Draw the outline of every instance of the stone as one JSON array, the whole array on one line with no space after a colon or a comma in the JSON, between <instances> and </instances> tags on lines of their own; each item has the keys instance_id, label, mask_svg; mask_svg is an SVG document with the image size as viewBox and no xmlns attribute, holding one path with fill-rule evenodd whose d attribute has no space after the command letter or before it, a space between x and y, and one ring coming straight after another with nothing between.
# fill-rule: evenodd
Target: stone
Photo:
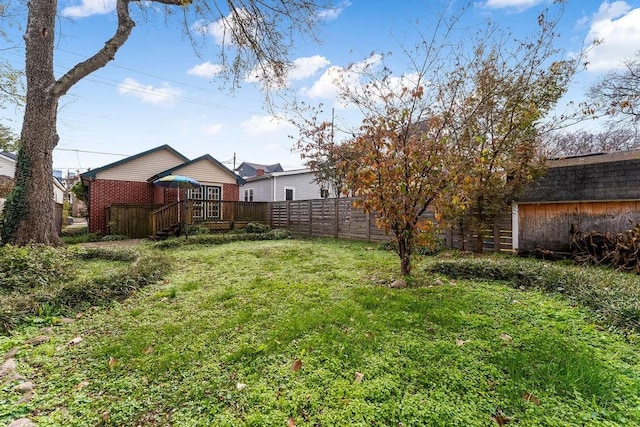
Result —
<instances>
[{"instance_id":1,"label":"stone","mask_svg":"<svg viewBox=\"0 0 640 427\"><path fill-rule=\"evenodd\" d=\"M17 347L14 347L5 354L3 358L5 360L12 358L16 355L20 348L20 347L15 346Z\"/></svg>"},{"instance_id":2,"label":"stone","mask_svg":"<svg viewBox=\"0 0 640 427\"><path fill-rule=\"evenodd\" d=\"M390 288L397 289L401 288L405 288L407 286L407 282L403 279L398 279L396 280L390 284Z\"/></svg>"},{"instance_id":3,"label":"stone","mask_svg":"<svg viewBox=\"0 0 640 427\"><path fill-rule=\"evenodd\" d=\"M11 422L7 427L36 427L36 423L35 425L30 419L26 418L21 418Z\"/></svg>"},{"instance_id":4,"label":"stone","mask_svg":"<svg viewBox=\"0 0 640 427\"><path fill-rule=\"evenodd\" d=\"M49 336L45 335L40 335L35 337L34 337L24 342L27 344L34 346L37 346L44 343L49 341L50 340Z\"/></svg>"},{"instance_id":5,"label":"stone","mask_svg":"<svg viewBox=\"0 0 640 427\"><path fill-rule=\"evenodd\" d=\"M13 387L12 390L22 394L24 394L33 390L35 386L34 386L33 382L29 381L28 381L21 383Z\"/></svg>"},{"instance_id":6,"label":"stone","mask_svg":"<svg viewBox=\"0 0 640 427\"><path fill-rule=\"evenodd\" d=\"M13 358L7 358L0 366L0 378L3 378L13 374L16 369L17 365L15 359Z\"/></svg>"}]
</instances>

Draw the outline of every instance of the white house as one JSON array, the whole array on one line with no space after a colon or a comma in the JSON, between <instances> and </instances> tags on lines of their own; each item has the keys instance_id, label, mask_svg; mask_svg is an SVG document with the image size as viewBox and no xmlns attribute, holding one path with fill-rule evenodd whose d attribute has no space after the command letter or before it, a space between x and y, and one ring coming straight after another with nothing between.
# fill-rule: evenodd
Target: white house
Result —
<instances>
[{"instance_id":1,"label":"white house","mask_svg":"<svg viewBox=\"0 0 640 427\"><path fill-rule=\"evenodd\" d=\"M0 175L2 175L13 179L15 173L16 159L16 155L12 153L4 152L0 152ZM66 191L65 187L56 178L52 176L54 191L53 198L57 204L62 204L64 200L64 196Z\"/></svg>"},{"instance_id":2,"label":"white house","mask_svg":"<svg viewBox=\"0 0 640 427\"><path fill-rule=\"evenodd\" d=\"M245 183L240 189L240 201L259 201L264 202L271 201L304 200L326 198L332 193L327 188L323 188L320 184L314 181L315 177L311 169L296 169L296 170L268 173L264 173L251 178L247 178Z\"/></svg>"}]
</instances>

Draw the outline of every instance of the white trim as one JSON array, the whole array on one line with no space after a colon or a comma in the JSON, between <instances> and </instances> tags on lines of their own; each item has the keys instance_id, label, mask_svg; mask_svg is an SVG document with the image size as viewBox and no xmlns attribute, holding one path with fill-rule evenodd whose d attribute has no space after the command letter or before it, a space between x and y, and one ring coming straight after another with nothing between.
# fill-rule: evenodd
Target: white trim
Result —
<instances>
[{"instance_id":1,"label":"white trim","mask_svg":"<svg viewBox=\"0 0 640 427\"><path fill-rule=\"evenodd\" d=\"M254 198L254 188L252 187L244 189L243 190L243 194L242 201L247 201L252 202ZM250 191L250 200L247 200L247 193L249 193Z\"/></svg>"},{"instance_id":2,"label":"white trim","mask_svg":"<svg viewBox=\"0 0 640 427\"><path fill-rule=\"evenodd\" d=\"M519 225L518 220L519 222L518 211L518 203L512 203L512 249L517 252L519 244Z\"/></svg>"},{"instance_id":3,"label":"white trim","mask_svg":"<svg viewBox=\"0 0 640 427\"><path fill-rule=\"evenodd\" d=\"M287 196L287 190L291 190L292 194L292 199L290 200L295 200L295 187L292 187L286 186L284 187L283 188L283 200L286 201L287 201L286 194Z\"/></svg>"}]
</instances>

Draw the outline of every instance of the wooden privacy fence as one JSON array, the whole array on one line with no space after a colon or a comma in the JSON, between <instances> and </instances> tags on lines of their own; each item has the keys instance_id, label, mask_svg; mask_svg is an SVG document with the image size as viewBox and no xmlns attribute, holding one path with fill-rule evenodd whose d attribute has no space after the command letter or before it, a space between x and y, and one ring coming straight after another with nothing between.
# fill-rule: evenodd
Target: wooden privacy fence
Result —
<instances>
[{"instance_id":1,"label":"wooden privacy fence","mask_svg":"<svg viewBox=\"0 0 640 427\"><path fill-rule=\"evenodd\" d=\"M284 228L290 230L294 235L310 237L331 237L378 242L388 241L392 238L377 227L374 215L367 214L353 206L354 198L338 198L275 202L268 203L268 223L273 228ZM511 216L504 214L491 229L486 232L482 247L487 251L512 251L512 237ZM453 229L444 230L440 237L445 247L470 250L476 250L477 237L465 230ZM430 211L423 216L434 221L434 212Z\"/></svg>"},{"instance_id":2,"label":"wooden privacy fence","mask_svg":"<svg viewBox=\"0 0 640 427\"><path fill-rule=\"evenodd\" d=\"M106 217L108 234L117 234L126 236L132 238L147 238L151 233L151 229L150 214L155 210L159 208L159 205L144 205L122 204L113 204L106 208Z\"/></svg>"}]
</instances>

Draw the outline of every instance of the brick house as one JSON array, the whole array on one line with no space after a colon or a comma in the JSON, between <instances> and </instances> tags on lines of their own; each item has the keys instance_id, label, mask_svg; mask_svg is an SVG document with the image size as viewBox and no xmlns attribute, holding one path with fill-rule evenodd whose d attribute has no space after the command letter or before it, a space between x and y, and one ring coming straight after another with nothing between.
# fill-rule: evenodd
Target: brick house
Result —
<instances>
[{"instance_id":1,"label":"brick house","mask_svg":"<svg viewBox=\"0 0 640 427\"><path fill-rule=\"evenodd\" d=\"M179 190L163 188L153 185L155 179L172 174L186 175L200 182L202 187L196 190L180 190L180 199L239 200L239 186L243 180L211 156L206 155L190 160L167 144L152 149L84 173L80 175L83 185L88 188L89 233L109 234L109 212L112 207L122 205L146 207L152 209L164 206L177 200Z\"/></svg>"}]
</instances>

